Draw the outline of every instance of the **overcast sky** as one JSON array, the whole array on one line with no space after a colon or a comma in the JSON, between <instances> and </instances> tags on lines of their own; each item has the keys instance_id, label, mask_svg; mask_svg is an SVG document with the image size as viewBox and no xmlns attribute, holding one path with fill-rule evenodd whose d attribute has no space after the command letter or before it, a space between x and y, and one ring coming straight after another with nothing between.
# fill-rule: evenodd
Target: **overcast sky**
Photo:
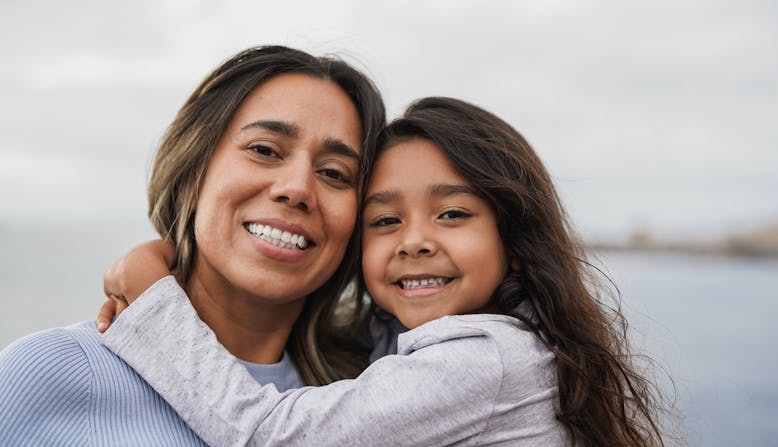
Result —
<instances>
[{"instance_id":1,"label":"overcast sky","mask_svg":"<svg viewBox=\"0 0 778 447\"><path fill-rule=\"evenodd\" d=\"M135 1L131 2L1 0L0 13L0 225L37 221L145 226L145 184L156 143L181 104L205 74L234 53L249 46L279 42L318 54L337 53L366 70L382 91L392 116L418 96L443 95L467 99L500 115L526 136L551 170L574 222L587 238L617 237L638 228L668 235L704 234L741 229L778 219L778 3L767 1L658 1L642 2L600 1L356 1L296 2Z\"/></svg>"}]
</instances>

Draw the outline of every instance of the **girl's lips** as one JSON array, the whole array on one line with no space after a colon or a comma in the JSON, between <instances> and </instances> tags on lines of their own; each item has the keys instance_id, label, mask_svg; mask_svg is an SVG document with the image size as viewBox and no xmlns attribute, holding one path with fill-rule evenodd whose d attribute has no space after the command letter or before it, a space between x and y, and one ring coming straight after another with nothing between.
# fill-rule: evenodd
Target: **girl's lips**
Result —
<instances>
[{"instance_id":1,"label":"girl's lips","mask_svg":"<svg viewBox=\"0 0 778 447\"><path fill-rule=\"evenodd\" d=\"M429 296L434 295L446 289L455 279L450 277L437 277L427 276L418 278L427 278L427 285L421 285L421 281L425 279L402 279L392 284L398 294L408 298ZM411 281L410 287L406 287L409 281ZM419 284L414 286L414 282L419 282ZM443 280L435 280L438 278Z\"/></svg>"},{"instance_id":2,"label":"girl's lips","mask_svg":"<svg viewBox=\"0 0 778 447\"><path fill-rule=\"evenodd\" d=\"M402 288L406 290L411 289L442 286L450 282L453 278L444 276L420 275L422 276L404 277L395 282Z\"/></svg>"}]
</instances>

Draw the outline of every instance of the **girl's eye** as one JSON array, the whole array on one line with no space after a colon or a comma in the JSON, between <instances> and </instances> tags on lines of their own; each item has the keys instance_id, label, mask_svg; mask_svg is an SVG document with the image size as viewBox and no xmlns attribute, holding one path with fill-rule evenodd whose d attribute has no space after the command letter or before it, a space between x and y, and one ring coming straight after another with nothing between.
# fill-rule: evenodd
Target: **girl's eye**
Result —
<instances>
[{"instance_id":1,"label":"girl's eye","mask_svg":"<svg viewBox=\"0 0 778 447\"><path fill-rule=\"evenodd\" d=\"M455 220L464 219L472 215L462 210L449 210L442 213L439 218L446 220Z\"/></svg>"},{"instance_id":2,"label":"girl's eye","mask_svg":"<svg viewBox=\"0 0 778 447\"><path fill-rule=\"evenodd\" d=\"M272 148L268 146L259 144L255 144L248 147L249 150L259 155L264 157L268 157L279 158L278 153Z\"/></svg>"},{"instance_id":3,"label":"girl's eye","mask_svg":"<svg viewBox=\"0 0 778 447\"><path fill-rule=\"evenodd\" d=\"M398 224L400 223L400 219L396 217L390 216L384 216L386 217L381 217L370 222L370 226L375 227L383 227Z\"/></svg>"}]
</instances>

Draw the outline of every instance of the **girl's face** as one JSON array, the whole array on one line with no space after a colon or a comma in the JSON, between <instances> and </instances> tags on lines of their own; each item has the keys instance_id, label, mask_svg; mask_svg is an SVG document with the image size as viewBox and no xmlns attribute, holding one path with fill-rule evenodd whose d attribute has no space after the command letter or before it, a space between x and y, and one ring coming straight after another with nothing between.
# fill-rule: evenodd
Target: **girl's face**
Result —
<instances>
[{"instance_id":1,"label":"girl's face","mask_svg":"<svg viewBox=\"0 0 778 447\"><path fill-rule=\"evenodd\" d=\"M357 110L347 95L335 83L301 74L285 74L267 80L248 96L237 111L220 140L204 176L196 208L194 229L198 252L193 275L214 295L228 296L232 293L241 293L275 304L293 301L305 297L328 280L340 264L355 225L357 198L355 184L359 167L361 128Z\"/></svg>"},{"instance_id":2,"label":"girl's face","mask_svg":"<svg viewBox=\"0 0 778 447\"><path fill-rule=\"evenodd\" d=\"M488 202L476 194L469 181L456 171L444 154L434 143L425 139L414 139L385 149L378 158L366 191L363 219L363 272L367 287L376 303L382 308L394 314L409 329L445 315L486 312L491 296L507 272L508 262L498 231L495 213Z\"/></svg>"}]
</instances>

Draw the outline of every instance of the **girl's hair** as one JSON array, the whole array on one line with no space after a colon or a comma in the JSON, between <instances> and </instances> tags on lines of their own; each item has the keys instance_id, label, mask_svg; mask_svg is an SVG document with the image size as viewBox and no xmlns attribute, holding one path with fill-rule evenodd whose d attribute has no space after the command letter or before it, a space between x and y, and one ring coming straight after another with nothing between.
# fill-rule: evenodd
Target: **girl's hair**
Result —
<instances>
[{"instance_id":1,"label":"girl's hair","mask_svg":"<svg viewBox=\"0 0 778 447\"><path fill-rule=\"evenodd\" d=\"M385 124L385 111L382 99L376 87L365 75L341 60L330 57L316 57L301 51L280 46L266 46L247 49L230 58L204 79L181 108L166 132L156 155L148 189L149 217L157 232L176 246L176 277L183 285L189 282L197 252L193 229L194 211L205 172L216 147L231 119L246 97L266 80L279 75L297 73L331 81L339 86L350 98L357 110L361 123L363 152L372 154L378 134ZM338 270L323 286L307 298L304 308L289 337L287 349L307 385L320 385L357 375L366 365L365 357L350 340L354 339L350 334L356 324L355 314L345 320L351 323L345 327L335 327L333 315L338 299L356 273L357 241L352 237Z\"/></svg>"},{"instance_id":2,"label":"girl's hair","mask_svg":"<svg viewBox=\"0 0 778 447\"><path fill-rule=\"evenodd\" d=\"M395 144L417 138L432 140L442 151L453 165L493 207L497 215L498 229L509 260L519 260L519 269L511 269L492 297L501 312L516 317L528 325L556 355L559 392L558 418L569 431L576 446L618 446L663 445L659 422L656 386L639 372L632 362L626 335L627 323L620 311L606 306L587 286L591 270L574 236L550 177L539 158L524 138L508 124L494 115L473 105L455 99L434 97L419 100L411 105L402 117L394 121L381 133L376 151L380 152ZM378 157L377 153L365 156L370 163L361 181L364 186ZM523 302L531 310L529 315L518 310ZM360 278L360 289L365 289L364 281Z\"/></svg>"}]
</instances>

